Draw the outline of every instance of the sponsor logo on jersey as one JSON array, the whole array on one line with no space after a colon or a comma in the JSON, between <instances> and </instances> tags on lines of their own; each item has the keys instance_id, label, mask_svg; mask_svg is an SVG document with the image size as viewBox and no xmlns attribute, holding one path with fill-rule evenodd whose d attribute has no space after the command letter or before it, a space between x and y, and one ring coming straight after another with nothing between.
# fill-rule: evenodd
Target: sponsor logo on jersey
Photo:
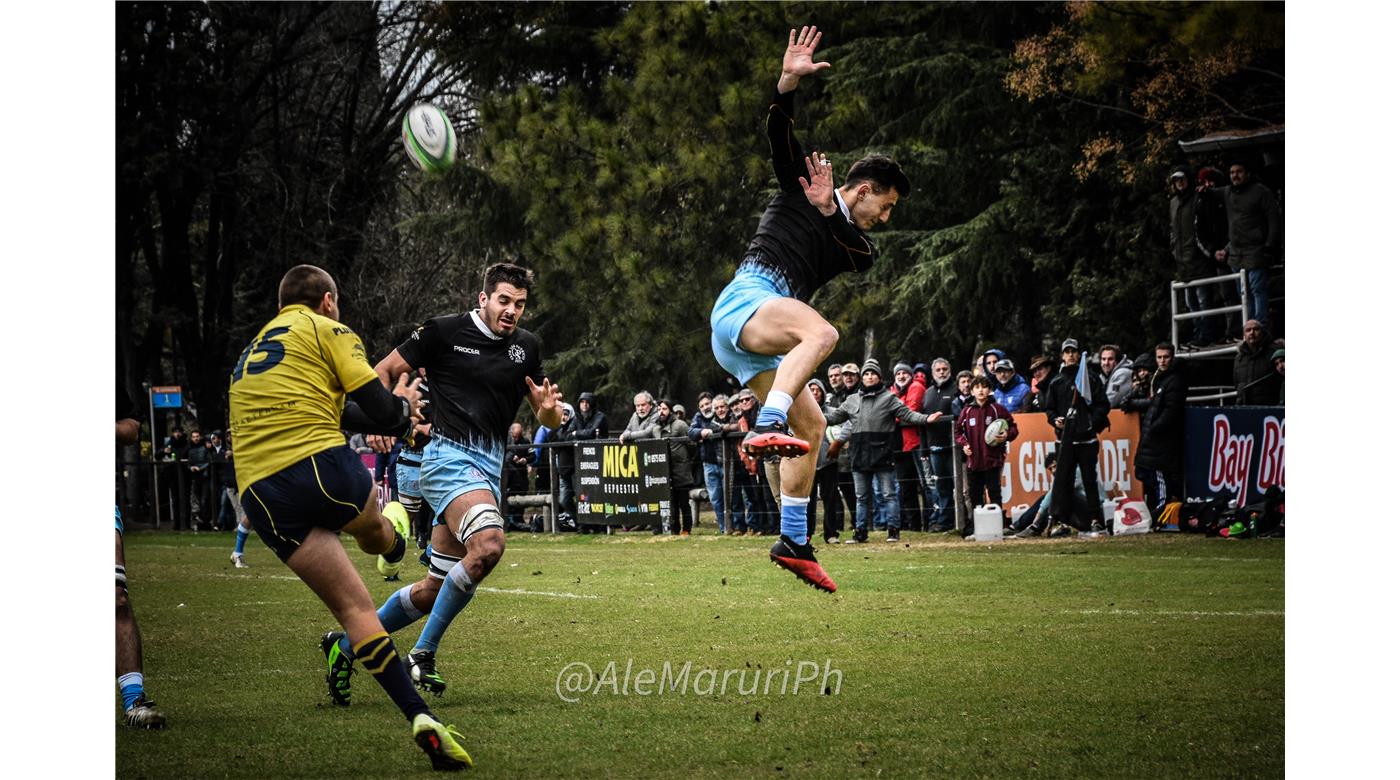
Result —
<instances>
[{"instance_id":1,"label":"sponsor logo on jersey","mask_svg":"<svg viewBox=\"0 0 1400 780\"><path fill-rule=\"evenodd\" d=\"M454 345L454 350L460 352L472 355L481 355L478 349L458 345Z\"/></svg>"}]
</instances>

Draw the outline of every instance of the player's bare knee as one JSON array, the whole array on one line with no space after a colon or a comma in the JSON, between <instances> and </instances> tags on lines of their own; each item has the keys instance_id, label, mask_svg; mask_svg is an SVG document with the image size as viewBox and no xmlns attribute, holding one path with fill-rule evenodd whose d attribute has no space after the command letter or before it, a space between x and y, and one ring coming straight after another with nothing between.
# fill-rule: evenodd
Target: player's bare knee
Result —
<instances>
[{"instance_id":1,"label":"player's bare knee","mask_svg":"<svg viewBox=\"0 0 1400 780\"><path fill-rule=\"evenodd\" d=\"M836 328L824 322L819 326L813 329L811 333L804 335L803 341L820 351L820 358L824 358L834 351L839 339L839 333Z\"/></svg>"},{"instance_id":2,"label":"player's bare knee","mask_svg":"<svg viewBox=\"0 0 1400 780\"><path fill-rule=\"evenodd\" d=\"M825 423L824 418L816 418L805 415L794 414L789 416L789 425L794 435L806 441L813 442L819 441L825 430ZM811 452L816 453L816 447Z\"/></svg>"},{"instance_id":3,"label":"player's bare knee","mask_svg":"<svg viewBox=\"0 0 1400 780\"><path fill-rule=\"evenodd\" d=\"M474 543L468 556L473 579L478 581L491 572L503 555L505 546L503 535L492 534L479 537Z\"/></svg>"}]
</instances>

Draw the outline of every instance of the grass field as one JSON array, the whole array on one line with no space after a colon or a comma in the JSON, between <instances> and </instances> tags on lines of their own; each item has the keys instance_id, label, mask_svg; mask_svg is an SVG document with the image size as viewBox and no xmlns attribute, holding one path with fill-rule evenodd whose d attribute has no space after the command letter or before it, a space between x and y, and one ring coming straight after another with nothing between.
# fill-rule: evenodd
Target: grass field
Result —
<instances>
[{"instance_id":1,"label":"grass field","mask_svg":"<svg viewBox=\"0 0 1400 780\"><path fill-rule=\"evenodd\" d=\"M463 732L480 777L632 776L655 777L1229 777L1282 775L1284 734L1284 541L1229 541L1167 535L1088 541L966 543L908 532L902 543L819 547L819 556L840 587L834 596L811 590L768 562L766 538L511 535L503 561L446 636L438 664L451 687L429 705ZM333 626L325 609L256 538L249 541L250 570L234 570L227 559L232 536L132 532L126 540L133 601L144 636L148 688L171 721L165 732L117 731L118 777L411 777L431 774L400 715L368 674L354 675L354 706L342 710L327 703L317 639ZM630 658L635 672L693 664L688 691L621 695L622 680L568 704L555 691L561 669L580 661L600 675L613 660L620 676ZM775 677L767 694L749 692L758 678L733 677L722 694L718 682L726 670L793 669L806 660L840 670L840 688L825 696L820 678L784 695ZM377 603L399 586L374 575L372 558L354 553ZM411 647L421 623L394 636L401 653ZM712 668L711 693L698 672Z\"/></svg>"}]
</instances>

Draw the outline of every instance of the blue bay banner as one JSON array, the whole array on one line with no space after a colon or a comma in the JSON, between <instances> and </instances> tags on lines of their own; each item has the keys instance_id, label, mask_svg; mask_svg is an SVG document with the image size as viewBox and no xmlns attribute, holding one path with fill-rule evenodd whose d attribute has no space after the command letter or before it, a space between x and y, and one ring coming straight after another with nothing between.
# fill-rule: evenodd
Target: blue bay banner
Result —
<instances>
[{"instance_id":1,"label":"blue bay banner","mask_svg":"<svg viewBox=\"0 0 1400 780\"><path fill-rule=\"evenodd\" d=\"M659 525L670 515L670 499L668 453L666 442L657 440L624 443L582 442L575 447L574 487L577 500L576 523L598 525Z\"/></svg>"},{"instance_id":2,"label":"blue bay banner","mask_svg":"<svg viewBox=\"0 0 1400 780\"><path fill-rule=\"evenodd\" d=\"M1189 498L1211 498L1224 494L1236 500L1241 506L1262 501L1264 491L1274 484L1284 488L1284 462L1285 416L1283 407L1252 407L1220 408L1188 407L1186 411L1185 464L1185 492Z\"/></svg>"}]
</instances>

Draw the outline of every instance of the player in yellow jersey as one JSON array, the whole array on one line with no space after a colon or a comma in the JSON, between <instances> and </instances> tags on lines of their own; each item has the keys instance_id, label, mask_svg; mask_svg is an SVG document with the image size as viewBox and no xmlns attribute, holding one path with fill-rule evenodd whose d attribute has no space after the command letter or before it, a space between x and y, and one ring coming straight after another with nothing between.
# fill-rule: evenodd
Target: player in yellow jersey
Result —
<instances>
[{"instance_id":1,"label":"player in yellow jersey","mask_svg":"<svg viewBox=\"0 0 1400 780\"><path fill-rule=\"evenodd\" d=\"M342 530L352 535L361 549L396 566L405 553L405 529L395 529L379 512L371 478L357 455L346 444L342 430L403 436L420 416L417 384L402 376L391 394L368 363L361 339L339 321L338 292L333 278L318 266L300 265L288 271L279 284L277 316L267 323L240 356L230 378L230 434L240 452L235 464L240 500L257 534L321 599L344 628L357 658L411 722L414 741L428 754L435 769L461 769L471 765L470 757L457 741L461 735L435 717L414 688L389 637L378 620L371 597L336 535Z\"/></svg>"}]
</instances>

